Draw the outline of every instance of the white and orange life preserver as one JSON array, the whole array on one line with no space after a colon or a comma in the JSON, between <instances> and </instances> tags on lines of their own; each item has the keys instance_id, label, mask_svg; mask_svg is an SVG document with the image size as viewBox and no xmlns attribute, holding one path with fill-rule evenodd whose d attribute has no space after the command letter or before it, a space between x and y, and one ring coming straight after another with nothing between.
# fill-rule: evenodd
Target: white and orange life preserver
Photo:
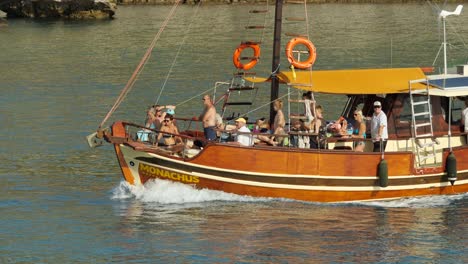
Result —
<instances>
[{"instance_id":1,"label":"white and orange life preserver","mask_svg":"<svg viewBox=\"0 0 468 264\"><path fill-rule=\"evenodd\" d=\"M316 49L314 45L310 40L303 38L297 37L299 38L294 38L289 41L286 46L286 54L287 58L291 65L292 65L296 68L301 69L306 69L312 66L314 63L316 59ZM295 58L293 52L294 47L300 44L306 46L307 50L308 50L309 56L305 61L300 61Z\"/></svg>"},{"instance_id":2,"label":"white and orange life preserver","mask_svg":"<svg viewBox=\"0 0 468 264\"><path fill-rule=\"evenodd\" d=\"M259 59L260 55L260 47L258 44L254 43L241 43L237 48L234 53L233 56L233 63L234 65L237 69L248 70L254 67L257 63ZM252 58L249 62L245 64L241 63L241 55L242 51L247 48L249 48L253 49L253 53L254 53Z\"/></svg>"}]
</instances>

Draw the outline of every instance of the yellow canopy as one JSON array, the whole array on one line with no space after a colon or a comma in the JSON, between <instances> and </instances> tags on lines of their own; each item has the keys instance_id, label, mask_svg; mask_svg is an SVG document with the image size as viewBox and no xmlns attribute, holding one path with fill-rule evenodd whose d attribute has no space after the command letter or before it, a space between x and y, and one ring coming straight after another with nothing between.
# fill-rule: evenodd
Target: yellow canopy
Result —
<instances>
[{"instance_id":1,"label":"yellow canopy","mask_svg":"<svg viewBox=\"0 0 468 264\"><path fill-rule=\"evenodd\" d=\"M420 68L390 68L388 69L368 69L346 70L305 71L294 71L281 72L277 75L281 83L290 85L297 89L314 91L315 92L335 94L380 94L403 93L408 92L410 80L426 79L426 76ZM268 81L270 79L254 77L249 77L245 79L252 82L263 82ZM412 89L426 89L425 85L420 83L412 84Z\"/></svg>"}]
</instances>

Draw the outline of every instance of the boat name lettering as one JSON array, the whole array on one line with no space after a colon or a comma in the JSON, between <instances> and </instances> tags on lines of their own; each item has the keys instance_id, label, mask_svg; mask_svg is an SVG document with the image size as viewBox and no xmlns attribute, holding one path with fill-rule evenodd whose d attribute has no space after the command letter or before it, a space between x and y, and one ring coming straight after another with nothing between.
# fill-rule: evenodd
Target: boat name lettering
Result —
<instances>
[{"instance_id":1,"label":"boat name lettering","mask_svg":"<svg viewBox=\"0 0 468 264\"><path fill-rule=\"evenodd\" d=\"M140 174L141 174L148 177L165 178L175 181L178 181L188 183L197 183L199 182L199 178L197 176L193 176L179 173L161 169L156 167L140 163L138 169Z\"/></svg>"}]
</instances>

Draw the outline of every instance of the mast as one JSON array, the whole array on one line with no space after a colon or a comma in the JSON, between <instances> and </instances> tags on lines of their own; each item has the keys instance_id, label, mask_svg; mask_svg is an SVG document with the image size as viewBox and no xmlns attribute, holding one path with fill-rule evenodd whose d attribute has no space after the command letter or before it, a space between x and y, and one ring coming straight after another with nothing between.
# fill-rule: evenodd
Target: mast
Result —
<instances>
[{"instance_id":1,"label":"mast","mask_svg":"<svg viewBox=\"0 0 468 264\"><path fill-rule=\"evenodd\" d=\"M280 60L281 37L282 15L282 10L283 0L276 0L275 9L274 37L273 44L272 72L271 77L271 103L279 97L279 81L276 74L279 72ZM274 121L275 113L273 106L273 104L270 104L270 124L272 125Z\"/></svg>"},{"instance_id":2,"label":"mast","mask_svg":"<svg viewBox=\"0 0 468 264\"><path fill-rule=\"evenodd\" d=\"M447 46L446 37L446 33L445 20L447 16L454 15L460 15L461 11L462 11L463 5L458 5L456 9L452 12L444 10L441 11L439 15L439 17L441 17L443 21L443 42L444 60L444 75L447 75L447 63L446 44Z\"/></svg>"}]
</instances>

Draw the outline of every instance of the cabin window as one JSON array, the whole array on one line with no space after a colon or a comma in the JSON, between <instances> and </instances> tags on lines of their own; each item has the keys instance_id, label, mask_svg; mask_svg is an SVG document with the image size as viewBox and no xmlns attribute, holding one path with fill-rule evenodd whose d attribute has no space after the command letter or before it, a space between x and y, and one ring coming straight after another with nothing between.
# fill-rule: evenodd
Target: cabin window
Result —
<instances>
[{"instance_id":1,"label":"cabin window","mask_svg":"<svg viewBox=\"0 0 468 264\"><path fill-rule=\"evenodd\" d=\"M409 96L406 96L403 100L403 104L399 119L400 122L412 122L412 113L411 100ZM416 105L414 108L415 113L417 113L428 112L428 108L427 104L423 104L419 105ZM413 99L415 103L420 102L427 100L427 96L421 96L415 95L414 94ZM429 115L421 115L415 117L416 121L421 120L427 120L428 116Z\"/></svg>"},{"instance_id":2,"label":"cabin window","mask_svg":"<svg viewBox=\"0 0 468 264\"><path fill-rule=\"evenodd\" d=\"M464 105L464 98L454 98L453 100L452 98L451 115L451 123L454 124L460 124L462 112L465 106ZM442 105L442 112L445 120L447 121L449 118L449 102L450 98L444 97L442 99L441 97Z\"/></svg>"},{"instance_id":3,"label":"cabin window","mask_svg":"<svg viewBox=\"0 0 468 264\"><path fill-rule=\"evenodd\" d=\"M374 101L367 99L370 98L366 95L354 95L349 97L349 99L342 114L343 116L348 117L352 119L355 110L362 110L364 116L371 116L373 113L373 103ZM383 102L383 100L380 101Z\"/></svg>"}]
</instances>

